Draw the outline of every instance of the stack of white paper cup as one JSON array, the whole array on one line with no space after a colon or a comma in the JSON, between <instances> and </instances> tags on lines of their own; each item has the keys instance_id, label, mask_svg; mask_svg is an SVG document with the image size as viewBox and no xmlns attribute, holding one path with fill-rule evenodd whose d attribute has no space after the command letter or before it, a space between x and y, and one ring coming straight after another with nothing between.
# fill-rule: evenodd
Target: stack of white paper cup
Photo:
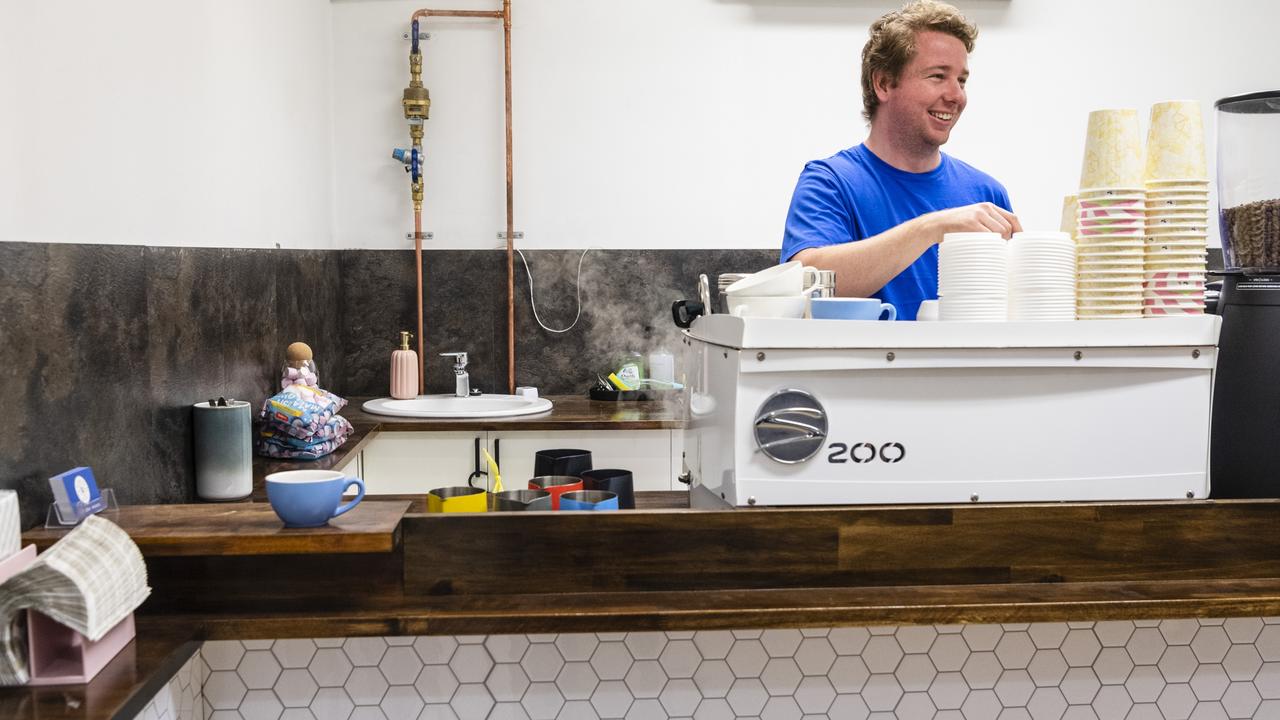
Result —
<instances>
[{"instance_id":1,"label":"stack of white paper cup","mask_svg":"<svg viewBox=\"0 0 1280 720\"><path fill-rule=\"evenodd\" d=\"M1070 321L1076 318L1076 267L1075 246L1070 235L1064 232L1021 232L1013 235L1008 248L1009 321Z\"/></svg>"},{"instance_id":2,"label":"stack of white paper cup","mask_svg":"<svg viewBox=\"0 0 1280 720\"><path fill-rule=\"evenodd\" d=\"M943 321L1003 321L1007 319L1008 307L1008 266L1007 243L999 234L987 232L947 233L939 248L939 319Z\"/></svg>"},{"instance_id":3,"label":"stack of white paper cup","mask_svg":"<svg viewBox=\"0 0 1280 720\"><path fill-rule=\"evenodd\" d=\"M1147 158L1145 175L1146 209L1143 304L1145 316L1156 316L1203 314L1207 248L1208 198L1209 194L1203 125L1199 104L1194 101L1173 101L1153 105L1147 141Z\"/></svg>"},{"instance_id":4,"label":"stack of white paper cup","mask_svg":"<svg viewBox=\"0 0 1280 720\"><path fill-rule=\"evenodd\" d=\"M1079 207L1076 232L1077 252L1077 316L1081 319L1132 318L1142 316L1143 257L1146 209L1144 147L1136 109L1097 110L1090 114L1078 197Z\"/></svg>"}]
</instances>

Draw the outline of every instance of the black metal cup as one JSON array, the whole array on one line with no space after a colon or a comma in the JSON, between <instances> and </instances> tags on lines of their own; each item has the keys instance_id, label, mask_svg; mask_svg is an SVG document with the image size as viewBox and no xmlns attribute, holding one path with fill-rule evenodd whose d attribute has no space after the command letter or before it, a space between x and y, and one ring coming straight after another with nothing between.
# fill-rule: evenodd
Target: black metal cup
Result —
<instances>
[{"instance_id":1,"label":"black metal cup","mask_svg":"<svg viewBox=\"0 0 1280 720\"><path fill-rule=\"evenodd\" d=\"M623 469L592 469L581 473L584 483L584 487L589 490L598 490L611 492L617 495L620 509L635 509L633 478L631 471Z\"/></svg>"},{"instance_id":2,"label":"black metal cup","mask_svg":"<svg viewBox=\"0 0 1280 720\"><path fill-rule=\"evenodd\" d=\"M592 457L590 451L578 449L548 449L535 452L534 476L581 476L582 472L592 469Z\"/></svg>"}]
</instances>

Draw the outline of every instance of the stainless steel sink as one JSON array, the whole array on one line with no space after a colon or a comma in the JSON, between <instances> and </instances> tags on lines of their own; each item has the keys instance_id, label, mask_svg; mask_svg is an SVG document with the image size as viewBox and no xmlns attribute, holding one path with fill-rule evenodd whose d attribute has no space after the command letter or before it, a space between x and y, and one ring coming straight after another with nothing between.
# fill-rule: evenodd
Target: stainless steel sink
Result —
<instances>
[{"instance_id":1,"label":"stainless steel sink","mask_svg":"<svg viewBox=\"0 0 1280 720\"><path fill-rule=\"evenodd\" d=\"M518 416L546 412L552 408L552 403L544 398L528 398L513 395L485 394L468 397L460 397L450 394L420 396L413 399L401 400L382 398L366 401L362 406L365 411L372 414L405 417L438 418L470 418Z\"/></svg>"}]
</instances>

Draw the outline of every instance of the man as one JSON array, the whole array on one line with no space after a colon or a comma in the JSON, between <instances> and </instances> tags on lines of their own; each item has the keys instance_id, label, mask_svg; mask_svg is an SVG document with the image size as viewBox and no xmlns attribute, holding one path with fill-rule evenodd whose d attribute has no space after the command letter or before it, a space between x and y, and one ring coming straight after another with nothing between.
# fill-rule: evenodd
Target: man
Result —
<instances>
[{"instance_id":1,"label":"man","mask_svg":"<svg viewBox=\"0 0 1280 720\"><path fill-rule=\"evenodd\" d=\"M781 258L836 272L838 296L877 297L896 306L899 319L914 319L921 301L937 297L938 245L949 232L988 231L1007 237L1021 229L1004 187L990 176L940 151L966 106L967 57L973 48L978 29L951 5L930 0L918 0L880 18L870 27L870 38L862 52L863 115L871 127L865 143L806 166L797 184L787 219Z\"/></svg>"}]
</instances>

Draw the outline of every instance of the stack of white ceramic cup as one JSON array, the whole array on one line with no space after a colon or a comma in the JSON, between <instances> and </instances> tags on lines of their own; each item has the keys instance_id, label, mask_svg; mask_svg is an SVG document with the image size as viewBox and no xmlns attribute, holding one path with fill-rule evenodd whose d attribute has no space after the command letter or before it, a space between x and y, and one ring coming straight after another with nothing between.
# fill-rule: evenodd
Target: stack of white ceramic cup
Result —
<instances>
[{"instance_id":1,"label":"stack of white ceramic cup","mask_svg":"<svg viewBox=\"0 0 1280 720\"><path fill-rule=\"evenodd\" d=\"M1079 207L1076 232L1077 255L1077 318L1084 319L1134 318L1142 316L1142 294L1146 191L1144 181L1144 149L1136 109L1096 110L1090 114L1078 198Z\"/></svg>"},{"instance_id":2,"label":"stack of white ceramic cup","mask_svg":"<svg viewBox=\"0 0 1280 720\"><path fill-rule=\"evenodd\" d=\"M1022 232L1014 234L1008 244L1008 319L1012 321L1070 321L1076 318L1076 266L1075 247L1070 234L1063 232Z\"/></svg>"},{"instance_id":3,"label":"stack of white ceramic cup","mask_svg":"<svg viewBox=\"0 0 1280 720\"><path fill-rule=\"evenodd\" d=\"M1204 304L1209 194L1203 125L1199 103L1194 101L1175 101L1155 104L1152 108L1147 141L1143 305L1144 315L1154 317L1204 313Z\"/></svg>"},{"instance_id":4,"label":"stack of white ceramic cup","mask_svg":"<svg viewBox=\"0 0 1280 720\"><path fill-rule=\"evenodd\" d=\"M793 261L770 267L735 281L724 290L728 312L739 317L800 318L805 316L808 308L809 294L813 288L804 286L805 269L799 261Z\"/></svg>"},{"instance_id":5,"label":"stack of white ceramic cup","mask_svg":"<svg viewBox=\"0 0 1280 720\"><path fill-rule=\"evenodd\" d=\"M999 234L988 232L946 233L939 249L939 319L943 321L1005 321L1008 313L1008 264L1007 243Z\"/></svg>"}]
</instances>

